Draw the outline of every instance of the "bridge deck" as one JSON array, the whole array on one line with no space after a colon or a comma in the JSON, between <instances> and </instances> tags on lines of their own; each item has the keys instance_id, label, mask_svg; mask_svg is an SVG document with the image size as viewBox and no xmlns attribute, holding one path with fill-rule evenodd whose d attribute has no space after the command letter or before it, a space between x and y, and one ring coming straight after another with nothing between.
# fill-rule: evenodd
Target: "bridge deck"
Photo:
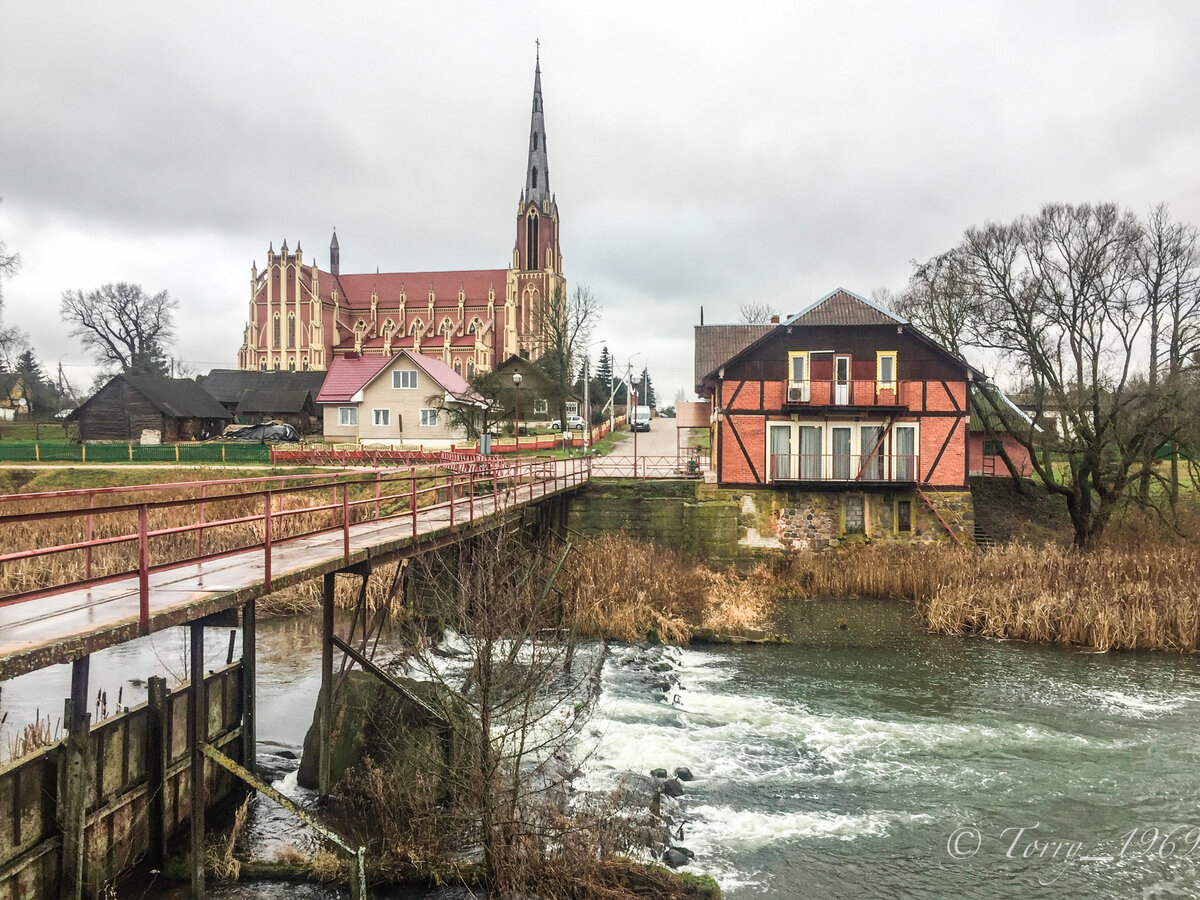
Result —
<instances>
[{"instance_id":1,"label":"bridge deck","mask_svg":"<svg viewBox=\"0 0 1200 900\"><path fill-rule=\"evenodd\" d=\"M271 549L271 590L265 580L265 550L260 547L152 572L149 577L149 634L242 605L249 600L326 573L365 563L390 561L491 524L501 517L554 495L574 490L588 478L585 473L567 471L554 480L519 484L502 496L482 496L454 501L454 529L451 525L451 502L420 509L416 516L416 543L412 516L361 522L349 527L350 556L345 556L345 534L341 527L275 544ZM53 664L61 663L147 634L140 626L140 585L135 575L82 589L67 588L47 596L0 607L0 681Z\"/></svg>"}]
</instances>

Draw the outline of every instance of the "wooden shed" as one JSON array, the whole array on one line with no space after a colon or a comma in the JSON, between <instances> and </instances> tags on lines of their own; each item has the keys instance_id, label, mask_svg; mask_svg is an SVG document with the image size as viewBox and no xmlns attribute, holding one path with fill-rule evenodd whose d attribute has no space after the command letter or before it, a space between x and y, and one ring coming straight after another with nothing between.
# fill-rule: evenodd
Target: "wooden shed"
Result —
<instances>
[{"instance_id":1,"label":"wooden shed","mask_svg":"<svg viewBox=\"0 0 1200 900\"><path fill-rule=\"evenodd\" d=\"M303 434L320 430L320 414L316 399L326 375L325 371L264 371L215 369L197 379L205 390L226 408L239 424L256 424L269 421L291 425Z\"/></svg>"},{"instance_id":2,"label":"wooden shed","mask_svg":"<svg viewBox=\"0 0 1200 900\"><path fill-rule=\"evenodd\" d=\"M117 375L71 414L69 420L77 422L83 441L173 442L197 440L217 435L234 416L193 380L151 376Z\"/></svg>"}]
</instances>

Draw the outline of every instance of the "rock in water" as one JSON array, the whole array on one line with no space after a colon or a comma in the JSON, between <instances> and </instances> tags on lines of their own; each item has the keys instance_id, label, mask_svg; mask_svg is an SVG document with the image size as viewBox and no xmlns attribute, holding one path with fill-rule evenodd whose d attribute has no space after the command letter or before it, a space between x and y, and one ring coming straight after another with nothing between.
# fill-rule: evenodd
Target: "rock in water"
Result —
<instances>
[{"instance_id":1,"label":"rock in water","mask_svg":"<svg viewBox=\"0 0 1200 900\"><path fill-rule=\"evenodd\" d=\"M685 767L677 767L674 772L676 778L683 782L689 782L694 780L693 774L689 768Z\"/></svg>"},{"instance_id":2,"label":"rock in water","mask_svg":"<svg viewBox=\"0 0 1200 900\"><path fill-rule=\"evenodd\" d=\"M673 778L666 781L662 787L662 793L668 797L677 798L684 794L684 789L678 778Z\"/></svg>"},{"instance_id":3,"label":"rock in water","mask_svg":"<svg viewBox=\"0 0 1200 900\"><path fill-rule=\"evenodd\" d=\"M672 868L678 868L688 864L695 857L694 853L686 848L672 847L663 852L662 861Z\"/></svg>"},{"instance_id":4,"label":"rock in water","mask_svg":"<svg viewBox=\"0 0 1200 900\"><path fill-rule=\"evenodd\" d=\"M335 785L348 770L370 756L384 768L401 774L411 772L411 776L428 778L430 765L453 772L461 768L475 747L470 738L477 731L463 704L445 686L404 678L393 679L407 692L403 695L365 671L355 670L344 681L334 700L330 758L330 779ZM306 734L297 779L302 787L317 788L320 752L320 701L319 697L311 726ZM455 720L449 726L431 715L429 707ZM438 779L443 785L452 779Z\"/></svg>"},{"instance_id":5,"label":"rock in water","mask_svg":"<svg viewBox=\"0 0 1200 900\"><path fill-rule=\"evenodd\" d=\"M668 778L668 771L664 768L656 768L650 771L651 777L664 779Z\"/></svg>"}]
</instances>

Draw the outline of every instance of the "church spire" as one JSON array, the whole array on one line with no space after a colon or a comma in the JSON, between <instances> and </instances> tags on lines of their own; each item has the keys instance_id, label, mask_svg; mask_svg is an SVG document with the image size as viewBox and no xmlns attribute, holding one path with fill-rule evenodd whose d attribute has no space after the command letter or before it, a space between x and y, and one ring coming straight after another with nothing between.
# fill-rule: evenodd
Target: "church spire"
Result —
<instances>
[{"instance_id":1,"label":"church spire","mask_svg":"<svg viewBox=\"0 0 1200 900\"><path fill-rule=\"evenodd\" d=\"M534 202L539 204L552 201L552 196L550 191L540 76L540 45L535 67L535 74L529 142L528 160L526 170L526 183L522 199L525 204Z\"/></svg>"}]
</instances>

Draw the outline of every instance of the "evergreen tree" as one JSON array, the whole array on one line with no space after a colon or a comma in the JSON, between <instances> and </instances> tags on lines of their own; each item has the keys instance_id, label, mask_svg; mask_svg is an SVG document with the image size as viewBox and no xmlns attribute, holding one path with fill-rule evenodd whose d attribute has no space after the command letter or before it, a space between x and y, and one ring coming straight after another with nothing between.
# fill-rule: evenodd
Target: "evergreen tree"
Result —
<instances>
[{"instance_id":1,"label":"evergreen tree","mask_svg":"<svg viewBox=\"0 0 1200 900\"><path fill-rule=\"evenodd\" d=\"M605 398L612 389L613 365L613 358L606 345L601 349L597 366L595 372L595 378L599 381L604 384Z\"/></svg>"},{"instance_id":2,"label":"evergreen tree","mask_svg":"<svg viewBox=\"0 0 1200 900\"><path fill-rule=\"evenodd\" d=\"M61 406L61 393L55 384L47 378L32 348L27 348L18 356L13 370L21 379L25 389L25 395L30 405L30 411L38 413L57 411Z\"/></svg>"},{"instance_id":3,"label":"evergreen tree","mask_svg":"<svg viewBox=\"0 0 1200 900\"><path fill-rule=\"evenodd\" d=\"M642 382L638 389L639 404L654 408L656 404L656 397L651 378L648 372L648 368L644 368L642 374Z\"/></svg>"}]
</instances>

